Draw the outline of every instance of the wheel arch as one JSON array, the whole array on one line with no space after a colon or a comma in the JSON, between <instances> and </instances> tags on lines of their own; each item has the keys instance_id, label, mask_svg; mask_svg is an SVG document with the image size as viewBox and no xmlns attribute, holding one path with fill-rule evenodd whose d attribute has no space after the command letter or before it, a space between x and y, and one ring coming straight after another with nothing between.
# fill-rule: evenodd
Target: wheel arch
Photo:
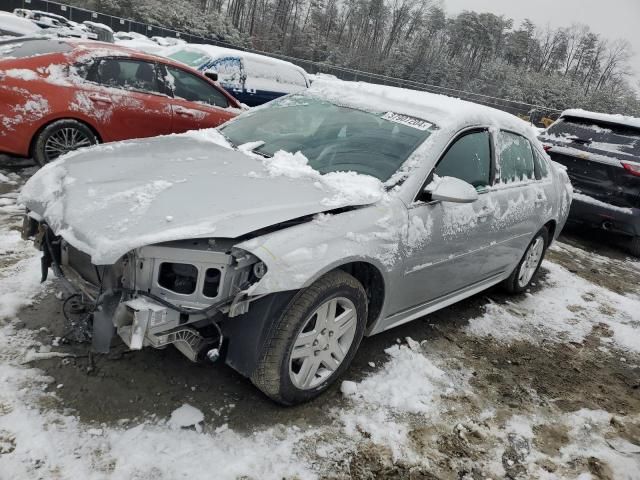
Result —
<instances>
[{"instance_id":1,"label":"wheel arch","mask_svg":"<svg viewBox=\"0 0 640 480\"><path fill-rule=\"evenodd\" d=\"M551 245L555 239L555 236L557 227L557 223L555 219L552 219L545 223L544 226L547 230L548 234L548 244L547 246Z\"/></svg>"},{"instance_id":2,"label":"wheel arch","mask_svg":"<svg viewBox=\"0 0 640 480\"><path fill-rule=\"evenodd\" d=\"M386 294L385 278L380 269L370 262L362 261L356 261L344 264L336 268L350 274L360 282L364 288L367 296L368 312L367 317L366 330L369 331L378 320L382 312Z\"/></svg>"},{"instance_id":3,"label":"wheel arch","mask_svg":"<svg viewBox=\"0 0 640 480\"><path fill-rule=\"evenodd\" d=\"M49 118L38 127L32 136L29 145L29 155L33 157L33 150L38 137L42 132L46 128L52 124L59 121L64 120L68 120L75 121L81 123L90 129L97 139L99 143L103 143L103 138L96 126L91 122L84 118L74 116L64 115L53 118Z\"/></svg>"}]
</instances>

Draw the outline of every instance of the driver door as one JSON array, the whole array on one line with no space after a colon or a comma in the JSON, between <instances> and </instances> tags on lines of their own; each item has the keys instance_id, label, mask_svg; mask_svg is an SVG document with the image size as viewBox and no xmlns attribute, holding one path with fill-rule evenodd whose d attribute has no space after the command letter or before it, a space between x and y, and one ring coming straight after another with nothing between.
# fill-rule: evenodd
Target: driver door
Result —
<instances>
[{"instance_id":1,"label":"driver door","mask_svg":"<svg viewBox=\"0 0 640 480\"><path fill-rule=\"evenodd\" d=\"M492 182L494 165L490 134L487 129L465 131L451 144L439 161L429 179L448 176L462 179L475 187L480 197L475 202L466 204L436 201L432 201L426 196L421 197L409 207L409 226L405 249L404 284L406 295L404 304L414 307L460 292L481 281L481 267L491 245L491 238L488 223L493 211L491 193L488 188Z\"/></svg>"}]
</instances>

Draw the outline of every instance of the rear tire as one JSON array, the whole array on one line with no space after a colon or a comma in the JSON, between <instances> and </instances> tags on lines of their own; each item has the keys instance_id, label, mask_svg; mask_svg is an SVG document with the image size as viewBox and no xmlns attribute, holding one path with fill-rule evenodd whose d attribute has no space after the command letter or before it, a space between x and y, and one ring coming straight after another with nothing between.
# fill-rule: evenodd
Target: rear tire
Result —
<instances>
[{"instance_id":1,"label":"rear tire","mask_svg":"<svg viewBox=\"0 0 640 480\"><path fill-rule=\"evenodd\" d=\"M308 401L321 394L340 377L349 366L355 355L364 334L367 315L367 298L363 286L352 276L340 270L336 270L325 275L309 287L299 292L271 328L256 369L251 378L254 385L275 401L284 405L293 405Z\"/></svg>"},{"instance_id":2,"label":"rear tire","mask_svg":"<svg viewBox=\"0 0 640 480\"><path fill-rule=\"evenodd\" d=\"M627 244L627 249L630 254L636 257L640 257L640 236L635 236L630 239Z\"/></svg>"},{"instance_id":3,"label":"rear tire","mask_svg":"<svg viewBox=\"0 0 640 480\"><path fill-rule=\"evenodd\" d=\"M42 166L52 161L70 151L76 150L78 148L94 145L98 143L98 139L91 129L85 124L79 121L70 119L64 119L55 121L48 125L38 133L33 143L32 155L35 160Z\"/></svg>"},{"instance_id":4,"label":"rear tire","mask_svg":"<svg viewBox=\"0 0 640 480\"><path fill-rule=\"evenodd\" d=\"M546 227L543 227L534 237L528 246L522 258L510 276L504 281L503 286L510 293L515 294L524 292L530 286L531 282L535 277L544 258L549 242L549 233Z\"/></svg>"}]
</instances>

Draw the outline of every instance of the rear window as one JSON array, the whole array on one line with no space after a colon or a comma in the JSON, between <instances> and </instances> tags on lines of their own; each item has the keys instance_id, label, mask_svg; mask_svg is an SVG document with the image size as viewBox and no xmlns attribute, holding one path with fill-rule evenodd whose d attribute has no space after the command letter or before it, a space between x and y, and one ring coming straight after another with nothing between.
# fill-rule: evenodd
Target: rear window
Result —
<instances>
[{"instance_id":1,"label":"rear window","mask_svg":"<svg viewBox=\"0 0 640 480\"><path fill-rule=\"evenodd\" d=\"M610 123L575 117L564 117L550 127L544 136L552 140L574 146L583 145L595 150L599 150L603 152L634 156L640 156L640 129Z\"/></svg>"},{"instance_id":2,"label":"rear window","mask_svg":"<svg viewBox=\"0 0 640 480\"><path fill-rule=\"evenodd\" d=\"M211 61L210 57L204 53L191 50L179 50L169 55L168 54L168 58L175 60L189 66L196 68L200 67L202 65Z\"/></svg>"},{"instance_id":3,"label":"rear window","mask_svg":"<svg viewBox=\"0 0 640 480\"><path fill-rule=\"evenodd\" d=\"M22 38L4 41L0 41L0 60L4 57L17 58L21 58L56 53L64 53L72 51L72 47L66 42L49 38L45 39L35 38Z\"/></svg>"}]
</instances>

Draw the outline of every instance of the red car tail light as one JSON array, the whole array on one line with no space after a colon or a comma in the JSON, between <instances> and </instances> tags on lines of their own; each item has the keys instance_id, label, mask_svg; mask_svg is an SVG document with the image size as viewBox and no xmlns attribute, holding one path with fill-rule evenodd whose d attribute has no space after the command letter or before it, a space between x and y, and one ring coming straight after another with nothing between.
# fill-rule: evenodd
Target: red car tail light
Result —
<instances>
[{"instance_id":1,"label":"red car tail light","mask_svg":"<svg viewBox=\"0 0 640 480\"><path fill-rule=\"evenodd\" d=\"M552 148L552 146L547 144L543 144L543 148L545 152L549 152Z\"/></svg>"},{"instance_id":2,"label":"red car tail light","mask_svg":"<svg viewBox=\"0 0 640 480\"><path fill-rule=\"evenodd\" d=\"M635 176L640 176L640 164L634 163L621 162L625 170Z\"/></svg>"}]
</instances>

